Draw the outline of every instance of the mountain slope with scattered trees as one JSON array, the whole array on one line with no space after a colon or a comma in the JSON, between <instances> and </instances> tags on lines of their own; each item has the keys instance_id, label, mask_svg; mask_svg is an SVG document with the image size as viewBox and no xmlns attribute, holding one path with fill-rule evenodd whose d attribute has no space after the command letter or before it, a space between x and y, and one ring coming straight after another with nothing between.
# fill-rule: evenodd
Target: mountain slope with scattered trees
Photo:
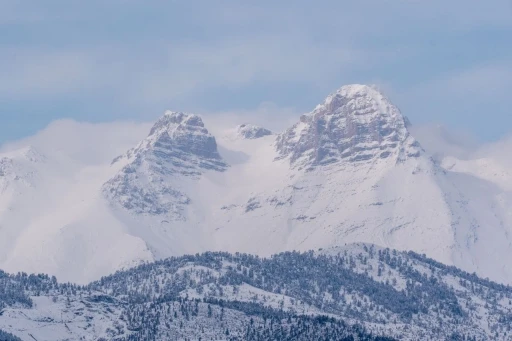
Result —
<instances>
[{"instance_id":1,"label":"mountain slope with scattered trees","mask_svg":"<svg viewBox=\"0 0 512 341\"><path fill-rule=\"evenodd\" d=\"M512 288L486 280L412 252L401 252L365 244L352 244L343 247L306 252L285 252L268 258L238 253L213 252L167 259L121 271L85 286L57 282L56 278L43 275L0 274L1 329L25 340L41 339L66 340L311 340L512 340Z\"/></svg>"}]
</instances>

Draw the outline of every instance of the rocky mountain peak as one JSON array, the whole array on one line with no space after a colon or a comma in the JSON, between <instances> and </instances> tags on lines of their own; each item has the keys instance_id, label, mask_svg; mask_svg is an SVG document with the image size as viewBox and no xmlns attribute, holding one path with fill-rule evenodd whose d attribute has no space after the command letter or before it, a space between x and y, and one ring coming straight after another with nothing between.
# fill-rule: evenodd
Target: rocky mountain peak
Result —
<instances>
[{"instance_id":1,"label":"rocky mountain peak","mask_svg":"<svg viewBox=\"0 0 512 341\"><path fill-rule=\"evenodd\" d=\"M152 128L147 138L140 142L138 146L129 151L127 154L116 159L115 162L123 158L134 159L150 159L159 160L156 164L169 163L175 166L177 172L189 174L188 170L201 168L208 169L223 170L227 166L222 160L218 152L215 137L212 136L206 128L200 116L196 115L179 112L166 111L164 115L158 120ZM194 172L198 174L201 172Z\"/></svg>"},{"instance_id":2,"label":"rocky mountain peak","mask_svg":"<svg viewBox=\"0 0 512 341\"><path fill-rule=\"evenodd\" d=\"M118 174L106 183L103 189L106 196L110 199L119 203L128 210L138 213L169 215L169 219L180 220L184 219L183 210L190 200L180 188L180 177L198 178L206 171L224 171L228 167L218 152L216 140L205 127L201 118L196 115L167 111L156 123L151 130L149 136L126 154L113 162L124 159L127 163Z\"/></svg>"},{"instance_id":3,"label":"rocky mountain peak","mask_svg":"<svg viewBox=\"0 0 512 341\"><path fill-rule=\"evenodd\" d=\"M395 157L418 156L420 152L419 144L411 137L407 129L408 122L396 107L379 91L374 87L356 84L342 87L328 97L310 113L302 115L299 122L278 137L276 147L282 157L290 157L292 164L303 166L320 165L346 160L358 162L372 160L376 158L385 159L394 155Z\"/></svg>"},{"instance_id":4,"label":"rocky mountain peak","mask_svg":"<svg viewBox=\"0 0 512 341\"><path fill-rule=\"evenodd\" d=\"M265 128L258 126L250 124L241 124L236 127L235 132L237 137L244 139L256 139L273 134L273 132Z\"/></svg>"},{"instance_id":5,"label":"rocky mountain peak","mask_svg":"<svg viewBox=\"0 0 512 341\"><path fill-rule=\"evenodd\" d=\"M28 147L0 154L0 194L6 189L8 185L14 182L21 183L32 188L34 179L38 176L38 172L35 164L46 162L46 157L31 146Z\"/></svg>"},{"instance_id":6,"label":"rocky mountain peak","mask_svg":"<svg viewBox=\"0 0 512 341\"><path fill-rule=\"evenodd\" d=\"M163 133L164 132L171 132L177 129L183 129L187 128L189 129L206 130L203 122L200 116L192 114L188 114L181 112L166 111L162 117L157 121L151 130L149 135L151 136Z\"/></svg>"}]
</instances>

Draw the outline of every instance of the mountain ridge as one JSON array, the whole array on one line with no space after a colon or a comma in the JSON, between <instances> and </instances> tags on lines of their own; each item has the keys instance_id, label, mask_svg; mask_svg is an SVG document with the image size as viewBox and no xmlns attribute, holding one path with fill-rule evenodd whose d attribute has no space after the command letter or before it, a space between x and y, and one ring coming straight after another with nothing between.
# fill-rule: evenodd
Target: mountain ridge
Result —
<instances>
[{"instance_id":1,"label":"mountain ridge","mask_svg":"<svg viewBox=\"0 0 512 341\"><path fill-rule=\"evenodd\" d=\"M0 228L0 236L6 247L0 255L0 266L10 271L34 271L40 269L65 279L84 283L121 268L176 255L208 251L248 252L268 256L282 251L315 249L335 246L350 242L367 242L403 250L412 249L441 261L507 283L512 282L512 269L495 261L512 251L509 235L512 220L507 210L512 198L504 185L496 186L494 182L506 180L493 176L491 171L466 171L462 163L443 163L433 159L410 133L408 120L384 95L369 86L355 85L340 88L292 127L279 134L269 134L265 128L246 124L214 137L198 115L167 111L138 141L134 137L121 156L111 155L115 162L83 167L69 157L56 154L50 149L41 151L48 159L36 166L41 176L30 190L20 188L18 197L0 197Z\"/></svg>"},{"instance_id":2,"label":"mountain ridge","mask_svg":"<svg viewBox=\"0 0 512 341\"><path fill-rule=\"evenodd\" d=\"M74 339L93 340L99 339L123 341L213 338L224 340L308 340L324 337L338 340L353 340L350 336L360 340L485 340L492 339L507 340L512 337L509 324L512 313L512 289L440 263L413 252L402 252L367 244L349 244L330 249L303 252L283 252L268 258L242 253L213 252L169 258L112 274L85 286L58 282L56 278L45 275L7 274L0 272L0 284L7 290L0 292L0 328L25 340L41 339L64 340Z\"/></svg>"},{"instance_id":3,"label":"mountain ridge","mask_svg":"<svg viewBox=\"0 0 512 341\"><path fill-rule=\"evenodd\" d=\"M409 157L419 156L421 148L417 142L411 138L407 128L407 121L396 106L391 104L388 99L372 87L363 85L351 85L342 87L328 97L310 113L301 116L300 121L280 135L277 140L277 148L283 158L289 156L292 163L298 163L302 165L320 164L327 164L345 159L352 161L366 161L376 157L387 158L398 148L401 153Z\"/></svg>"}]
</instances>

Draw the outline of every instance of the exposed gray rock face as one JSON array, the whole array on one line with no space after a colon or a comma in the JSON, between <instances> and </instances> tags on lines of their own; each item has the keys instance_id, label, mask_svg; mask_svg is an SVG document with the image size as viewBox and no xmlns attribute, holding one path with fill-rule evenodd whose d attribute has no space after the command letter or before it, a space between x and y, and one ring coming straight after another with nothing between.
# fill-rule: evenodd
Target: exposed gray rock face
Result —
<instances>
[{"instance_id":1,"label":"exposed gray rock face","mask_svg":"<svg viewBox=\"0 0 512 341\"><path fill-rule=\"evenodd\" d=\"M107 197L116 201L128 210L134 213L144 213L152 215L166 214L172 219L184 220L184 207L191 201L181 188L180 178L199 178L205 170L224 171L228 166L222 159L218 152L216 140L204 126L202 119L196 115L168 111L152 128L148 137L137 146L126 154L115 159L113 163L123 162L127 163L118 174L104 185L103 191Z\"/></svg>"},{"instance_id":2,"label":"exposed gray rock face","mask_svg":"<svg viewBox=\"0 0 512 341\"><path fill-rule=\"evenodd\" d=\"M44 163L46 159L44 155L40 154L37 150L32 147L26 148L2 155L0 155L0 194L11 185L17 183L30 187L32 187L34 178L38 176L38 172L35 168L37 164Z\"/></svg>"},{"instance_id":3,"label":"exposed gray rock face","mask_svg":"<svg viewBox=\"0 0 512 341\"><path fill-rule=\"evenodd\" d=\"M13 160L8 158L0 158L0 177L5 177L8 175L12 174L12 169L14 168L13 164Z\"/></svg>"},{"instance_id":4,"label":"exposed gray rock face","mask_svg":"<svg viewBox=\"0 0 512 341\"><path fill-rule=\"evenodd\" d=\"M273 132L265 128L249 124L242 124L236 127L236 135L244 139L256 139L273 134Z\"/></svg>"},{"instance_id":5,"label":"exposed gray rock face","mask_svg":"<svg viewBox=\"0 0 512 341\"><path fill-rule=\"evenodd\" d=\"M151 158L154 162L153 166L159 168L158 172L169 173L179 173L185 175L200 175L203 169L211 169L219 171L223 171L227 166L218 153L216 140L208 131L204 126L202 119L198 116L184 113L167 111L161 119L153 126L147 139L141 142L139 146L128 152L128 157L143 158Z\"/></svg>"},{"instance_id":6,"label":"exposed gray rock face","mask_svg":"<svg viewBox=\"0 0 512 341\"><path fill-rule=\"evenodd\" d=\"M323 165L345 160L357 162L395 156L399 158L420 156L421 147L410 135L407 129L408 122L396 107L392 104L379 92L370 86L362 85L349 85L341 88L330 96L310 113L301 116L300 121L280 135L277 140L276 147L282 158L289 157L292 165L299 167L309 167L315 165Z\"/></svg>"}]
</instances>

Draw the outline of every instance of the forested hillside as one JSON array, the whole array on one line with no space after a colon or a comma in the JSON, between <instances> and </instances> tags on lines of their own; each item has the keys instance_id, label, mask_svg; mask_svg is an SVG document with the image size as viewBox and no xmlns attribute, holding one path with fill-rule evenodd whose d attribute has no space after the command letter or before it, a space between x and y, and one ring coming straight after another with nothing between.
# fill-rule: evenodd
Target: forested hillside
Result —
<instances>
[{"instance_id":1,"label":"forested hillside","mask_svg":"<svg viewBox=\"0 0 512 341\"><path fill-rule=\"evenodd\" d=\"M306 252L287 252L264 258L247 254L207 253L166 259L117 273L85 286L58 283L56 279L44 275L0 274L0 304L2 308L0 328L25 340L65 339L102 340L329 340L490 340L506 340L511 338L512 306L512 289L437 262L412 252L407 253L363 244L356 244L339 248Z\"/></svg>"}]
</instances>

